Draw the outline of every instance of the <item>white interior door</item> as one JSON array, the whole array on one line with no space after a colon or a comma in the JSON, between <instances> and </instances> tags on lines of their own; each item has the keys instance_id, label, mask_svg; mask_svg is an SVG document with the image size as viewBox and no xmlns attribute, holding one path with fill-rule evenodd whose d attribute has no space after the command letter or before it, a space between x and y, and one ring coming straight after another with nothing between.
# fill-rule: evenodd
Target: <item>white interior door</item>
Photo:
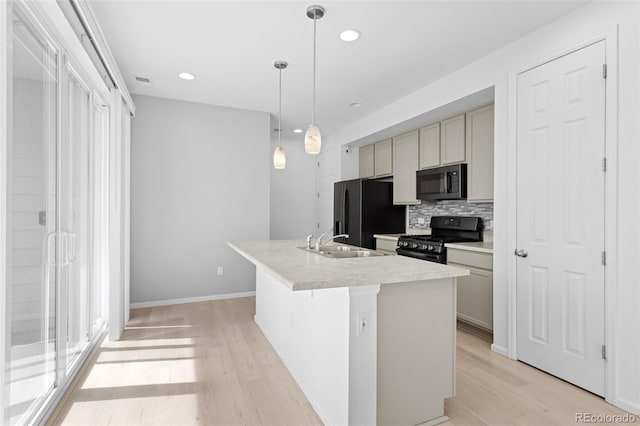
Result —
<instances>
[{"instance_id":1,"label":"white interior door","mask_svg":"<svg viewBox=\"0 0 640 426\"><path fill-rule=\"evenodd\" d=\"M519 359L599 395L604 394L604 361L602 353L604 342L604 184L605 174L602 167L605 150L605 82L603 71L605 60L605 42L599 42L528 71L518 76L517 163L517 247L520 256L517 261L517 354Z\"/></svg>"}]
</instances>

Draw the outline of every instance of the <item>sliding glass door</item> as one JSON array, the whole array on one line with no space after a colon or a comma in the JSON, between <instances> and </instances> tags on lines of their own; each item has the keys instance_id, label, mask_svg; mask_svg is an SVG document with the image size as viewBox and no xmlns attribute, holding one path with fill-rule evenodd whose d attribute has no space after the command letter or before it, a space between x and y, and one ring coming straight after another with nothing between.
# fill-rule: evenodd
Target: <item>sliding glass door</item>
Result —
<instances>
[{"instance_id":1,"label":"sliding glass door","mask_svg":"<svg viewBox=\"0 0 640 426\"><path fill-rule=\"evenodd\" d=\"M4 381L1 385L3 406L0 424L23 424L33 421L43 407L73 375L105 324L105 303L108 284L108 181L109 109L95 88L89 85L81 70L74 68L73 60L66 56L29 9L28 3L9 1L10 27L1 29L9 34L9 86L7 105L7 170L0 170L7 177L7 239L0 244L6 244L5 310L4 327Z\"/></svg>"},{"instance_id":2,"label":"sliding glass door","mask_svg":"<svg viewBox=\"0 0 640 426\"><path fill-rule=\"evenodd\" d=\"M89 227L89 204L90 196L89 183L90 93L71 67L67 66L63 78L63 115L66 119L60 146L61 159L60 164L60 231L61 245L60 280L61 310L67 311L65 317L60 319L61 335L66 335L64 359L65 368L70 368L88 341L90 256L91 237Z\"/></svg>"},{"instance_id":3,"label":"sliding glass door","mask_svg":"<svg viewBox=\"0 0 640 426\"><path fill-rule=\"evenodd\" d=\"M13 14L11 44L12 50L9 87L12 101L9 110L9 119L7 215L8 222L6 296L5 365L5 423L14 424L29 418L55 386L56 314L56 271L55 267L57 220L57 159L58 77L59 51L39 34L21 11L16 9Z\"/></svg>"}]
</instances>

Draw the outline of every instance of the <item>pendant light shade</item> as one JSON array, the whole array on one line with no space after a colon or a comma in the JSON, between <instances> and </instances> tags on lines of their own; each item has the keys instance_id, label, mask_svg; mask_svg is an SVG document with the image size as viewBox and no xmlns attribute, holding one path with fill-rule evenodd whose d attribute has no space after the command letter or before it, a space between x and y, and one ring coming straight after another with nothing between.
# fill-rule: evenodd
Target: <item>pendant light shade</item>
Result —
<instances>
[{"instance_id":1,"label":"pendant light shade","mask_svg":"<svg viewBox=\"0 0 640 426\"><path fill-rule=\"evenodd\" d=\"M307 8L307 16L314 21L313 55L313 87L312 110L312 121L305 135L305 152L309 154L319 154L321 147L321 135L320 128L315 124L316 92L316 22L324 16L325 10L322 6L312 5Z\"/></svg>"},{"instance_id":2,"label":"pendant light shade","mask_svg":"<svg viewBox=\"0 0 640 426\"><path fill-rule=\"evenodd\" d=\"M307 130L305 136L305 152L309 154L319 154L321 147L321 135L319 127L313 124L311 124Z\"/></svg>"},{"instance_id":3,"label":"pendant light shade","mask_svg":"<svg viewBox=\"0 0 640 426\"><path fill-rule=\"evenodd\" d=\"M273 157L273 167L276 169L284 169L286 165L286 153L284 149L281 144L281 137L282 129L281 125L282 107L282 70L288 66L288 63L284 61L274 61L274 67L279 70L279 103L278 126L278 147L275 149Z\"/></svg>"},{"instance_id":4,"label":"pendant light shade","mask_svg":"<svg viewBox=\"0 0 640 426\"><path fill-rule=\"evenodd\" d=\"M281 146L277 146L274 152L273 159L273 165L275 169L284 169L286 165L286 153L283 147Z\"/></svg>"}]
</instances>

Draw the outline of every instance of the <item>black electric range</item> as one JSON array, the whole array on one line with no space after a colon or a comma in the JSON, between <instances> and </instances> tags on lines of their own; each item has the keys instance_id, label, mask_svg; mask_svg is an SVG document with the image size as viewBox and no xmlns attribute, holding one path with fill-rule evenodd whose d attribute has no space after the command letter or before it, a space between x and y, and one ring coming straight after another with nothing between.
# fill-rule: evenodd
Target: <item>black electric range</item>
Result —
<instances>
[{"instance_id":1,"label":"black electric range","mask_svg":"<svg viewBox=\"0 0 640 426\"><path fill-rule=\"evenodd\" d=\"M433 216L430 223L431 235L404 235L399 237L396 252L400 255L446 264L447 260L445 243L472 242L482 241L482 220L478 217L456 216Z\"/></svg>"}]
</instances>

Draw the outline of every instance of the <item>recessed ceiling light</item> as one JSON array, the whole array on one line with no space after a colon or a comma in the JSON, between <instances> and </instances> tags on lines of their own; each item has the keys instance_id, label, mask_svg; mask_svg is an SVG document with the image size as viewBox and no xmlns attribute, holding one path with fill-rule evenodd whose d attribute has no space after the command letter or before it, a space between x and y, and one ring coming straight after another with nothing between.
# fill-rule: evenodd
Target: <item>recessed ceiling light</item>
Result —
<instances>
[{"instance_id":1,"label":"recessed ceiling light","mask_svg":"<svg viewBox=\"0 0 640 426\"><path fill-rule=\"evenodd\" d=\"M301 129L294 129L293 132L296 133L301 133L304 131Z\"/></svg>"},{"instance_id":2,"label":"recessed ceiling light","mask_svg":"<svg viewBox=\"0 0 640 426\"><path fill-rule=\"evenodd\" d=\"M360 33L356 30L344 30L340 35L341 40L348 42L354 41L358 39L360 35Z\"/></svg>"},{"instance_id":3,"label":"recessed ceiling light","mask_svg":"<svg viewBox=\"0 0 640 426\"><path fill-rule=\"evenodd\" d=\"M182 72L178 74L178 77L184 80L194 80L195 78L195 76L193 74L185 72Z\"/></svg>"},{"instance_id":4,"label":"recessed ceiling light","mask_svg":"<svg viewBox=\"0 0 640 426\"><path fill-rule=\"evenodd\" d=\"M359 102L354 102L350 103L350 106L354 108L358 108L362 106L363 105Z\"/></svg>"}]
</instances>

